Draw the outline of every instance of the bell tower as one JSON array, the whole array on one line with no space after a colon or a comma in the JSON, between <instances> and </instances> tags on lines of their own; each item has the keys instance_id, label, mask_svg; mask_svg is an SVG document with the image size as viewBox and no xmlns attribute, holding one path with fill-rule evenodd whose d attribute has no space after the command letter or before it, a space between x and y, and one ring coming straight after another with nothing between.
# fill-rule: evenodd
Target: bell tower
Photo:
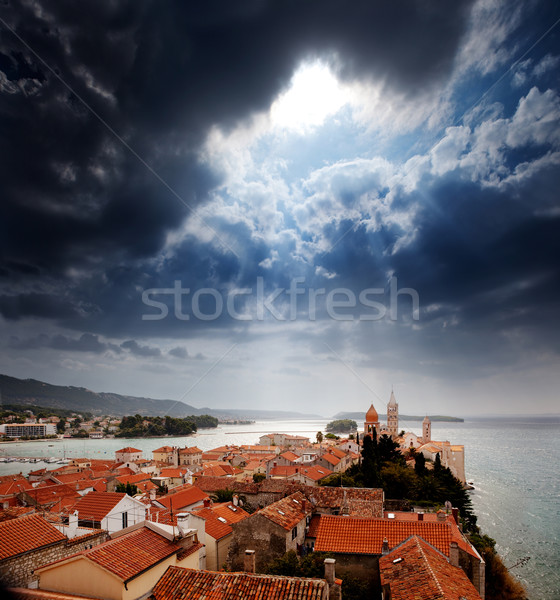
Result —
<instances>
[{"instance_id":1,"label":"bell tower","mask_svg":"<svg viewBox=\"0 0 560 600\"><path fill-rule=\"evenodd\" d=\"M393 437L398 437L398 404L396 401L393 390L391 392L390 400L387 406L387 427L389 435Z\"/></svg>"},{"instance_id":2,"label":"bell tower","mask_svg":"<svg viewBox=\"0 0 560 600\"><path fill-rule=\"evenodd\" d=\"M427 443L431 441L431 421L428 416L426 416L423 421L422 429L423 433L423 444Z\"/></svg>"},{"instance_id":3,"label":"bell tower","mask_svg":"<svg viewBox=\"0 0 560 600\"><path fill-rule=\"evenodd\" d=\"M374 428L377 435L380 430L380 426L378 414L372 403L365 416L364 429L364 435L367 435L373 433Z\"/></svg>"}]
</instances>

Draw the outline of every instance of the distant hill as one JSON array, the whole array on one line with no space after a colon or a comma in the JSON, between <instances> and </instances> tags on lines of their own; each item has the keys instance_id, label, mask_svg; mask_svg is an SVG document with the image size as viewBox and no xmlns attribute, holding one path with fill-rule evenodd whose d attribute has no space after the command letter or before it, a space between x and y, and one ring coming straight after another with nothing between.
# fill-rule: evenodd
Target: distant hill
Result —
<instances>
[{"instance_id":1,"label":"distant hill","mask_svg":"<svg viewBox=\"0 0 560 600\"><path fill-rule=\"evenodd\" d=\"M352 419L358 422L363 422L365 418L365 412L340 412L332 417L333 420L344 419ZM464 418L440 415L429 415L430 420L433 422L464 422ZM417 416L403 415L399 414L399 421L422 421L426 416Z\"/></svg>"},{"instance_id":2,"label":"distant hill","mask_svg":"<svg viewBox=\"0 0 560 600\"><path fill-rule=\"evenodd\" d=\"M197 408L183 402L167 399L156 399L123 395L112 393L99 393L80 387L55 385L32 379L20 379L0 374L0 399L2 404L14 404L46 407L69 410L79 413L92 413L96 415L108 415L121 416L139 414L153 416L163 416L182 417L206 414L220 418L275 419L317 418L319 416L292 412L243 409L216 410L207 407Z\"/></svg>"}]
</instances>

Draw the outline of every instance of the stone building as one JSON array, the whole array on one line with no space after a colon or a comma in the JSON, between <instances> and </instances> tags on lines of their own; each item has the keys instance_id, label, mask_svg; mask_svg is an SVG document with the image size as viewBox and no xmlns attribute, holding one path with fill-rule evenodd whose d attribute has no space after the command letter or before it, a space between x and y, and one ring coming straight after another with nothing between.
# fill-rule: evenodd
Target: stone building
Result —
<instances>
[{"instance_id":1,"label":"stone building","mask_svg":"<svg viewBox=\"0 0 560 600\"><path fill-rule=\"evenodd\" d=\"M34 571L47 563L67 557L77 552L104 542L107 538L107 532L89 530L79 531L80 535L71 539L38 514L31 514L8 520L0 523L0 580L7 586L23 586L36 585L38 578Z\"/></svg>"},{"instance_id":2,"label":"stone building","mask_svg":"<svg viewBox=\"0 0 560 600\"><path fill-rule=\"evenodd\" d=\"M304 545L306 530L312 511L312 505L301 492L297 492L264 508L245 519L233 525L234 536L230 548L228 562L232 570L243 570L243 557L246 550L255 550L256 571L262 570L266 564L272 560L280 557L289 550L295 550Z\"/></svg>"}]
</instances>

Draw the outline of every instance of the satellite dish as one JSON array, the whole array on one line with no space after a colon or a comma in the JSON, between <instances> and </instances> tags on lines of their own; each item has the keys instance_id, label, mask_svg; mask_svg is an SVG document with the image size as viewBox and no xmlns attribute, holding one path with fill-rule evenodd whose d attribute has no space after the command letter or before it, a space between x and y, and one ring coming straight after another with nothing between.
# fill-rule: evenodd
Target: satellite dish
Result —
<instances>
[{"instance_id":1,"label":"satellite dish","mask_svg":"<svg viewBox=\"0 0 560 600\"><path fill-rule=\"evenodd\" d=\"M445 504L445 508L449 510L450 509L452 508L452 503L450 501L446 501Z\"/></svg>"}]
</instances>

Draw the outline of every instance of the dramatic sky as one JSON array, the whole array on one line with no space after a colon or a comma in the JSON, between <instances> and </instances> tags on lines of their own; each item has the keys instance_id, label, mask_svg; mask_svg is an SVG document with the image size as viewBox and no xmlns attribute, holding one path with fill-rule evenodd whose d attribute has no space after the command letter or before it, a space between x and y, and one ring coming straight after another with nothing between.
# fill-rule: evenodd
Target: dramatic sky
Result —
<instances>
[{"instance_id":1,"label":"dramatic sky","mask_svg":"<svg viewBox=\"0 0 560 600\"><path fill-rule=\"evenodd\" d=\"M393 387L402 412L451 414L557 412L560 374L560 201L560 3L553 0L352 0L207 0L200 2L25 0L1 3L0 21L0 373L126 394L179 399L196 406L294 409L329 416L341 410L366 410L372 401L381 412Z\"/></svg>"}]
</instances>

